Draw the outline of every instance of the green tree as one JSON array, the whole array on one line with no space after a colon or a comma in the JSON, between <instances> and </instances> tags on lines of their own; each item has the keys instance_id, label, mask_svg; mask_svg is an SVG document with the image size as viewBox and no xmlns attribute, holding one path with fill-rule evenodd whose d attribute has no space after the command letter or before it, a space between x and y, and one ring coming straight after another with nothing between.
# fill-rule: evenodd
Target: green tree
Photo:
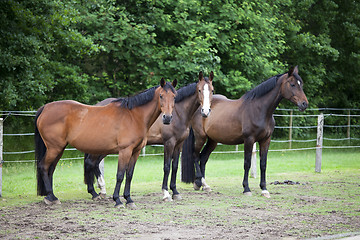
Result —
<instances>
[{"instance_id":1,"label":"green tree","mask_svg":"<svg viewBox=\"0 0 360 240\"><path fill-rule=\"evenodd\" d=\"M1 75L0 82L1 95L0 100L0 108L8 110L24 110L35 109L48 101L65 98L86 101L90 97L86 94L89 92L88 81L90 77L83 73L81 69L76 63L85 56L97 51L97 46L72 27L79 12L66 2L55 0L51 1L43 0L24 0L20 1L10 0L0 1L0 71Z\"/></svg>"}]
</instances>

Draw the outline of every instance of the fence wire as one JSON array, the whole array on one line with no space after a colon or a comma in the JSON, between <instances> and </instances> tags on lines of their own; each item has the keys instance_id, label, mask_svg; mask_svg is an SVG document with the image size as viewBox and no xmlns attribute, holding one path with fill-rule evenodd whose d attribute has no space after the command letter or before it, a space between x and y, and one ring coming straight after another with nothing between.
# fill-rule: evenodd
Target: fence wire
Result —
<instances>
[{"instance_id":1,"label":"fence wire","mask_svg":"<svg viewBox=\"0 0 360 240\"><path fill-rule=\"evenodd\" d=\"M37 111L0 111L0 115L7 116L16 116L20 117L25 116L34 117L36 112ZM276 139L271 142L278 143L290 143L295 142L301 143L316 142L317 139L299 139L277 140ZM272 149L269 149L269 152L303 151L310 150L314 150L318 147L305 147L303 148ZM297 114L295 115L289 114L277 114L273 114L274 117L283 117L316 118L320 115L317 114L301 115ZM351 109L329 108L322 108L318 109L309 109L306 111L319 111L317 112L326 111L360 111L360 109ZM275 129L314 129L318 126L311 125L309 126L275 126ZM326 117L344 117L349 118L356 117L360 117L360 114L342 114L330 113L328 114L322 114ZM360 125L354 124L350 124L346 125L323 125L324 128L359 128ZM341 141L360 140L360 138L347 137L345 138L328 138L324 137L323 140L332 141ZM36 150L29 150L27 151L3 152L4 155L10 155L33 154ZM9 137L26 136L34 136L34 133L4 133L3 136ZM323 149L337 149L360 148L360 146L322 146ZM245 151L238 150L236 145L236 150L232 151L214 151L213 153L217 154L234 153L242 153ZM9 161L3 161L6 163L26 163L33 162L36 160L13 160ZM143 157L148 156L162 156L163 153L143 153L139 155ZM59 161L66 161L83 159L83 157L73 157L69 158L63 158ZM294 109L277 109L277 111L294 111ZM73 151L78 150L75 148L68 148L64 151ZM153 145L156 146L163 146L161 145ZM116 155L108 155L111 156L118 156Z\"/></svg>"}]
</instances>

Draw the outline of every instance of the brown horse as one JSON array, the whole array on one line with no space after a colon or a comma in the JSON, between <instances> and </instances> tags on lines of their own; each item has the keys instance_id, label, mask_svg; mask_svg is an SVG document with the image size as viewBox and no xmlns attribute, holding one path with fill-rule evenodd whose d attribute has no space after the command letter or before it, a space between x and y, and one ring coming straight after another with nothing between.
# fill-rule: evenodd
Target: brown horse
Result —
<instances>
[{"instance_id":1,"label":"brown horse","mask_svg":"<svg viewBox=\"0 0 360 240\"><path fill-rule=\"evenodd\" d=\"M251 164L251 159L253 144L258 141L260 148L260 163L261 175L260 186L263 196L270 197L266 187L266 173L267 155L275 123L273 116L274 111L283 98L287 99L297 105L300 111L304 111L308 105L308 101L303 91L303 82L301 78L298 74L298 69L296 66L287 73L275 76L262 83L247 93L237 100L230 100L221 95L214 95L212 103L212 113L207 119L202 119L199 114L195 114L192 120L192 129L188 138L184 143L182 153L182 181L187 182L195 182L194 187L199 189L202 185L204 189L210 191L210 187L205 183L205 165L211 153L219 143L230 145L235 145L244 143L244 177L243 182L244 194L252 195L248 183L248 175ZM196 176L194 176L194 162L196 169ZM203 150L201 150L207 139L207 142Z\"/></svg>"},{"instance_id":2,"label":"brown horse","mask_svg":"<svg viewBox=\"0 0 360 240\"><path fill-rule=\"evenodd\" d=\"M126 181L124 195L128 207L136 207L130 196L130 186L135 164L142 148L146 143L146 135L150 127L163 111L163 124L170 124L176 93L175 88L177 81L173 81L172 85L161 79L160 86L154 87L132 97L126 98L120 98L105 106L91 106L68 100L49 103L38 109L35 120L35 153L37 161L37 172L38 194L45 196L44 200L46 204L60 203L53 193L53 174L57 164L65 148L69 144L81 151L92 154L119 154L116 179L117 180L113 196L116 206L123 206L119 198L120 187L126 172Z\"/></svg>"},{"instance_id":3,"label":"brown horse","mask_svg":"<svg viewBox=\"0 0 360 240\"><path fill-rule=\"evenodd\" d=\"M171 201L172 199L168 191L168 179L170 172L170 165L172 165L172 171L170 184L170 188L173 193L173 199L178 200L182 198L176 188L176 177L177 173L179 156L183 141L186 139L189 133L189 129L190 121L195 111L200 107L201 117L207 117L210 113L210 109L213 92L212 79L213 81L214 75L212 71L209 77L203 77L203 73L199 72L199 81L188 85L178 90L175 100L175 106L173 112L173 118L170 125L163 125L160 116L151 127L147 135L147 145L161 144L164 145L164 174L162 188L164 201ZM88 186L88 191L92 196L93 199L97 199L99 196L95 191L93 184L95 175L98 181L98 185L100 188L100 195L104 195L106 194L104 177L99 168L99 163L106 156L98 156L86 153L84 161L84 173L85 182ZM98 103L99 106L106 105L114 99L110 98L111 99L106 99Z\"/></svg>"}]
</instances>

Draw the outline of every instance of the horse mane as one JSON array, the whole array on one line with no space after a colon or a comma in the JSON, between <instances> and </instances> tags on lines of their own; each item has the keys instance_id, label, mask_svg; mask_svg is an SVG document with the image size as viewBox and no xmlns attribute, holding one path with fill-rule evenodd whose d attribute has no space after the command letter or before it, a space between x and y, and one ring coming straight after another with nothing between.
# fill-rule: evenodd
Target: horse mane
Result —
<instances>
[{"instance_id":1,"label":"horse mane","mask_svg":"<svg viewBox=\"0 0 360 240\"><path fill-rule=\"evenodd\" d=\"M262 97L263 96L273 89L276 85L277 81L283 74L279 74L275 76L274 76L263 82L254 88L243 95L243 98L246 100L251 100Z\"/></svg>"},{"instance_id":2,"label":"horse mane","mask_svg":"<svg viewBox=\"0 0 360 240\"><path fill-rule=\"evenodd\" d=\"M194 94L196 90L196 87L197 83L192 83L183 87L178 90L177 89L177 94L175 98L175 103L181 102L181 101L190 96Z\"/></svg>"},{"instance_id":3,"label":"horse mane","mask_svg":"<svg viewBox=\"0 0 360 240\"><path fill-rule=\"evenodd\" d=\"M177 90L177 94L175 98L175 103L181 102L181 101L190 96L194 94L196 90L196 86L198 82L196 83L192 83L181 88L182 89ZM209 79L208 77L204 77L205 82L210 83Z\"/></svg>"},{"instance_id":4,"label":"horse mane","mask_svg":"<svg viewBox=\"0 0 360 240\"><path fill-rule=\"evenodd\" d=\"M126 108L130 110L136 107L141 106L149 102L153 99L155 94L155 90L159 87L159 85L145 90L133 96L129 97L121 97L114 100L111 102L119 102L121 103L120 107ZM177 93L173 86L169 83L167 82L164 87L165 91L171 90L173 93Z\"/></svg>"}]
</instances>

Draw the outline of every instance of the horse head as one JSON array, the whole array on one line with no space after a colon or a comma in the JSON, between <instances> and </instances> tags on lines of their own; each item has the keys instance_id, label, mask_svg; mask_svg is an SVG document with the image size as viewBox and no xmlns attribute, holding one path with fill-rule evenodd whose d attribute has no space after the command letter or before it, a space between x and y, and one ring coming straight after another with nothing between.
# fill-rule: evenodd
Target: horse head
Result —
<instances>
[{"instance_id":1,"label":"horse head","mask_svg":"<svg viewBox=\"0 0 360 240\"><path fill-rule=\"evenodd\" d=\"M160 91L159 96L160 110L161 108L163 124L167 125L171 123L172 117L172 112L174 107L175 101L176 92L175 88L177 84L177 80L175 79L172 83L172 84L168 83L162 78L160 82L160 88L159 86Z\"/></svg>"},{"instance_id":2,"label":"horse head","mask_svg":"<svg viewBox=\"0 0 360 240\"><path fill-rule=\"evenodd\" d=\"M214 74L212 70L209 77L203 77L203 73L201 71L199 74L199 80L197 84L197 93L198 98L201 108L201 114L204 118L208 117L211 111L210 106L211 108L211 103L213 95L214 89L212 83L212 81L214 77Z\"/></svg>"},{"instance_id":3,"label":"horse head","mask_svg":"<svg viewBox=\"0 0 360 240\"><path fill-rule=\"evenodd\" d=\"M298 75L298 66L294 67L296 68L291 68L288 73L283 76L287 78L282 82L281 88L281 92L282 96L297 105L300 111L304 111L308 106L308 101L306 96L303 90L303 82L302 78Z\"/></svg>"}]
</instances>

